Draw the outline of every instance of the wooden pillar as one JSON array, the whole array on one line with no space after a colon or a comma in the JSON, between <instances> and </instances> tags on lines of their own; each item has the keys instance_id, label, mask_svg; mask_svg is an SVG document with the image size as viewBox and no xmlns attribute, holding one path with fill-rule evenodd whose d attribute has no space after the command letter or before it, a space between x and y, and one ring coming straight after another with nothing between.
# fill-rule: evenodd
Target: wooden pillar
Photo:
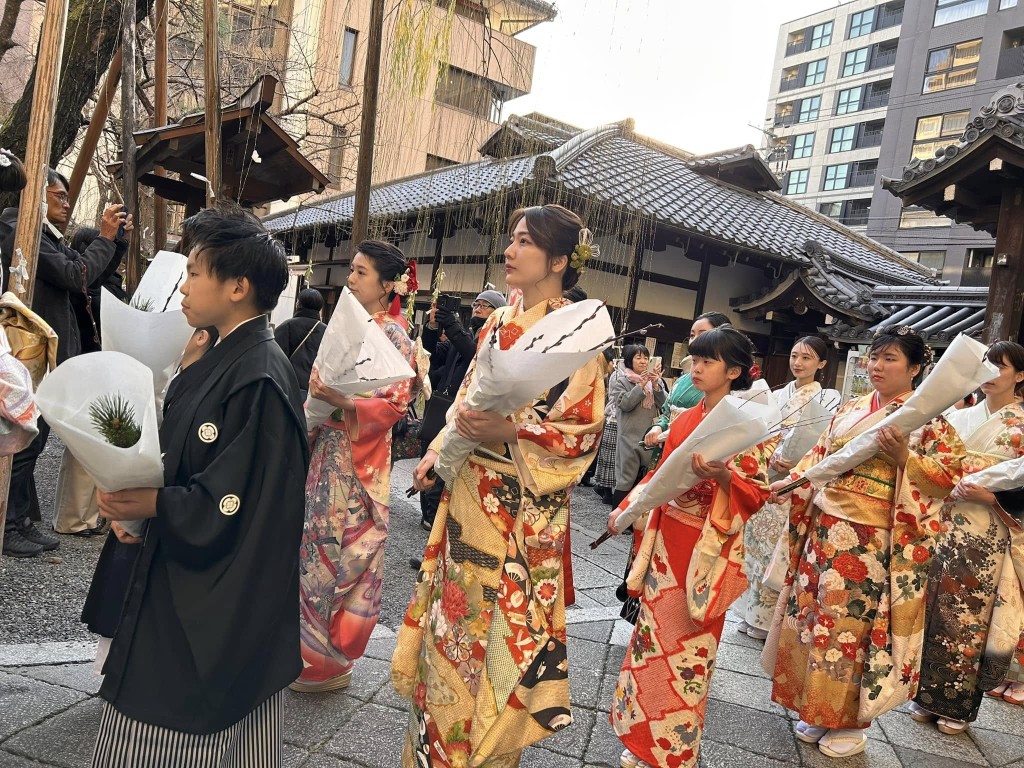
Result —
<instances>
[{"instance_id":1,"label":"wooden pillar","mask_svg":"<svg viewBox=\"0 0 1024 768\"><path fill-rule=\"evenodd\" d=\"M218 0L203 0L204 18L204 78L205 100L205 174L208 181L206 202L208 207L213 207L221 193L222 174L221 169L221 112L219 67Z\"/></svg>"},{"instance_id":2,"label":"wooden pillar","mask_svg":"<svg viewBox=\"0 0 1024 768\"><path fill-rule=\"evenodd\" d=\"M621 333L626 332L629 319L635 309L642 272L642 260L646 244L646 240L638 228L635 234L633 256L628 273L628 279L629 283L625 310L623 314Z\"/></svg>"},{"instance_id":3,"label":"wooden pillar","mask_svg":"<svg viewBox=\"0 0 1024 768\"><path fill-rule=\"evenodd\" d=\"M23 282L19 297L28 307L32 304L39 244L42 232L47 167L52 144L54 116L56 109L68 8L68 0L51 0L45 4L43 24L39 44L31 114L27 138L27 150L24 164L28 182L21 194L12 263L25 265L29 278ZM3 502L0 511L0 549L2 547L11 471L11 457L4 457L0 462L0 490Z\"/></svg>"},{"instance_id":4,"label":"wooden pillar","mask_svg":"<svg viewBox=\"0 0 1024 768\"><path fill-rule=\"evenodd\" d=\"M701 263L701 268L698 287L693 312L694 319L705 311L704 308L711 266L710 256L705 249Z\"/></svg>"},{"instance_id":5,"label":"wooden pillar","mask_svg":"<svg viewBox=\"0 0 1024 768\"><path fill-rule=\"evenodd\" d=\"M118 49L111 60L104 82L97 96L96 106L92 114L82 146L69 180L69 202L72 212L74 209L105 124L117 87L121 72L122 60L122 51Z\"/></svg>"},{"instance_id":6,"label":"wooden pillar","mask_svg":"<svg viewBox=\"0 0 1024 768\"><path fill-rule=\"evenodd\" d=\"M167 85L167 44L168 40L167 25L167 0L156 0L155 55L154 75L155 79L154 96L155 103L154 128L167 125L167 108L168 104ZM153 226L155 251L165 247L167 239L167 201L162 197L154 195L154 222ZM165 172L162 166L155 166L154 173L158 176L164 176Z\"/></svg>"},{"instance_id":7,"label":"wooden pillar","mask_svg":"<svg viewBox=\"0 0 1024 768\"><path fill-rule=\"evenodd\" d=\"M372 171L375 136L384 10L384 0L372 0L366 63L365 68L355 193L352 230L352 239L353 245L367 239L369 222L369 200L372 183Z\"/></svg>"},{"instance_id":8,"label":"wooden pillar","mask_svg":"<svg viewBox=\"0 0 1024 768\"><path fill-rule=\"evenodd\" d=\"M992 271L986 311L986 325L983 335L983 341L988 344L998 340L1019 341L1024 317L1024 189L1012 180L1004 180L998 222L995 246L995 257ZM1006 264L1001 266L1000 260L1005 256Z\"/></svg>"},{"instance_id":9,"label":"wooden pillar","mask_svg":"<svg viewBox=\"0 0 1024 768\"><path fill-rule=\"evenodd\" d=\"M135 117L136 91L136 0L123 0L121 47L122 51L121 83L122 155L121 175L123 187L123 204L136 221L140 221L138 182L136 170ZM141 257L139 245L141 228L137 227L134 231L125 234L129 242L125 267L125 279L127 290L131 295L141 278Z\"/></svg>"}]
</instances>

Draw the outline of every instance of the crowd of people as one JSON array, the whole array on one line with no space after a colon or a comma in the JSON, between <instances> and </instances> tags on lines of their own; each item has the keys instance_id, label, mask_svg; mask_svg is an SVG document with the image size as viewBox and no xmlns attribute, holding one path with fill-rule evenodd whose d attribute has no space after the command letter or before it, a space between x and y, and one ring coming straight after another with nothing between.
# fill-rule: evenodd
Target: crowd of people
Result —
<instances>
[{"instance_id":1,"label":"crowd of people","mask_svg":"<svg viewBox=\"0 0 1024 768\"><path fill-rule=\"evenodd\" d=\"M621 768L692 768L697 762L711 681L728 608L741 612L740 632L766 643L761 661L772 677L772 699L798 714L797 737L835 759L863 752L872 720L907 701L913 718L959 734L976 718L984 692L1024 704L1021 492L993 492L970 480L981 469L1024 456L1024 346L1001 340L986 355L999 370L976 404L935 419L910 435L884 426L874 456L820 488L792 482L904 404L926 373L933 353L907 325L882 328L867 351L871 393L845 402L821 383L829 348L816 335L796 339L790 354L791 381L771 393L782 417L773 436L725 460L687 453L687 439L728 396L751 392L758 374L755 345L721 313L707 312L693 321L683 374L669 388L663 362L637 343L600 355L508 417L467 407L466 397L478 375L477 348L489 338L506 350L543 317L585 297L577 284L593 253L584 221L561 205L517 209L510 218L503 265L512 300L492 289L477 295L465 326L455 305L439 301L417 334L401 305L417 289L414 263L393 244L369 239L355 246L347 288L415 375L354 397L328 386L315 362L325 331L320 293L302 290L295 317L272 330L267 319L288 281L285 251L250 213L209 208L184 221L180 249L188 258L181 310L194 330L163 400L164 486L94 493L69 456L67 472L89 488L77 514L58 515L60 532L108 532L82 618L100 637L104 705L93 766L280 766L284 687L302 694L348 687L380 615L384 554L389 528L393 433L425 389L430 391L419 432L423 447L413 475L428 538L392 662L392 683L410 709L403 766L512 768L524 749L571 725L572 654L566 643L566 606L572 602L570 505L588 484L611 506L609 533L668 459L683 456L697 481L635 522L619 597L634 628L607 712L622 745ZM90 288L111 282L133 223L120 206L110 206L76 249L62 243L69 212L67 180L52 172L33 310L55 331L57 364L87 351L102 329L79 321L95 314ZM49 431L42 419L32 444L16 454L3 554L27 558L57 544L32 525L33 468ZM446 438L456 434L478 445L447 484L434 472ZM17 210L0 215L5 280L10 273ZM820 414L814 447L793 456L793 439L807 432L810 402ZM316 400L332 408L326 422L308 431L304 404ZM0 418L13 424L23 417L3 397ZM142 537L127 524L147 521Z\"/></svg>"}]
</instances>

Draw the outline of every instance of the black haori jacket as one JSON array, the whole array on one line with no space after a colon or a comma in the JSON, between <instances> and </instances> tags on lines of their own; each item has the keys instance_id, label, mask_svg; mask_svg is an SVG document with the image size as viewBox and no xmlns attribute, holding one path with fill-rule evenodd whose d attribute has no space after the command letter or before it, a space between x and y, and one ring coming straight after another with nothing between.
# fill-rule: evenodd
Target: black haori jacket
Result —
<instances>
[{"instance_id":1,"label":"black haori jacket","mask_svg":"<svg viewBox=\"0 0 1024 768\"><path fill-rule=\"evenodd\" d=\"M143 722L187 733L210 734L235 724L298 676L301 670L299 638L299 552L304 519L304 487L309 458L303 413L291 367L262 317L241 325L173 381L167 394L160 437L164 456L165 480L128 591L120 623L107 658L100 695L124 715Z\"/></svg>"}]
</instances>

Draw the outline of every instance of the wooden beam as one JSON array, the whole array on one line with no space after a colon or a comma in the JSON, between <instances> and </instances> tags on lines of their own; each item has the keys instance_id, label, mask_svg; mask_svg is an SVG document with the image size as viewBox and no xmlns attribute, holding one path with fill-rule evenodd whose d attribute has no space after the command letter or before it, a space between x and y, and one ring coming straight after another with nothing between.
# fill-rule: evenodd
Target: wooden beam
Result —
<instances>
[{"instance_id":1,"label":"wooden beam","mask_svg":"<svg viewBox=\"0 0 1024 768\"><path fill-rule=\"evenodd\" d=\"M365 67L361 122L359 140L353 220L352 239L354 243L367 239L369 222L369 201L372 184L372 172L376 125L377 107L384 11L384 0L371 0L367 57Z\"/></svg>"},{"instance_id":2,"label":"wooden beam","mask_svg":"<svg viewBox=\"0 0 1024 768\"><path fill-rule=\"evenodd\" d=\"M220 96L218 14L218 0L203 0L204 79L205 111L205 176L208 180L207 199L207 207L214 207L221 190L221 154L220 147L222 114Z\"/></svg>"},{"instance_id":3,"label":"wooden beam","mask_svg":"<svg viewBox=\"0 0 1024 768\"><path fill-rule=\"evenodd\" d=\"M121 39L122 58L121 79L121 115L122 183L124 208L136 221L140 221L138 186L136 167L135 113L136 109L136 0L123 0ZM125 281L128 295L133 293L142 275L140 244L141 225L133 231L124 233L128 241L125 267Z\"/></svg>"},{"instance_id":4,"label":"wooden beam","mask_svg":"<svg viewBox=\"0 0 1024 768\"><path fill-rule=\"evenodd\" d=\"M116 90L121 71L122 53L119 48L111 60L104 82L97 96L96 106L93 112L69 181L70 186L68 191L70 208L74 211L85 178L87 174L106 121Z\"/></svg>"},{"instance_id":5,"label":"wooden beam","mask_svg":"<svg viewBox=\"0 0 1024 768\"><path fill-rule=\"evenodd\" d=\"M985 203L971 190L967 188L961 183L955 183L945 187L943 191L943 198L944 202L954 202L972 209L979 209L985 207Z\"/></svg>"},{"instance_id":6,"label":"wooden beam","mask_svg":"<svg viewBox=\"0 0 1024 768\"><path fill-rule=\"evenodd\" d=\"M983 341L988 344L998 340L1020 341L1022 319L1024 319L1024 188L1007 179L1002 185L1002 202L999 215L995 246L996 262L1005 254L1007 258L1006 265L993 265L986 310L986 326L983 332Z\"/></svg>"},{"instance_id":7,"label":"wooden beam","mask_svg":"<svg viewBox=\"0 0 1024 768\"><path fill-rule=\"evenodd\" d=\"M168 115L168 37L167 0L156 0L155 7L156 23L154 33L155 38L154 95L155 104L154 115L154 127L161 127L167 124ZM158 195L154 199L154 222L153 226L155 251L165 247L167 239L167 204L164 198ZM157 176L164 176L165 172L162 166L157 166L154 170Z\"/></svg>"}]
</instances>

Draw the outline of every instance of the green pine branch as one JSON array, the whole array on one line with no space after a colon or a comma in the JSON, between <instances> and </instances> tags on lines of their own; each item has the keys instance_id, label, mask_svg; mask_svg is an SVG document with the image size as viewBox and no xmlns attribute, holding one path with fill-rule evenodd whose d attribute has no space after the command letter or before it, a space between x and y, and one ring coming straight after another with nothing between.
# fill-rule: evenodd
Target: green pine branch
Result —
<instances>
[{"instance_id":1,"label":"green pine branch","mask_svg":"<svg viewBox=\"0 0 1024 768\"><path fill-rule=\"evenodd\" d=\"M119 395L108 395L100 398L89 407L89 414L93 425L108 443L120 448L128 448L133 446L141 439L141 428L137 422L134 407Z\"/></svg>"}]
</instances>

